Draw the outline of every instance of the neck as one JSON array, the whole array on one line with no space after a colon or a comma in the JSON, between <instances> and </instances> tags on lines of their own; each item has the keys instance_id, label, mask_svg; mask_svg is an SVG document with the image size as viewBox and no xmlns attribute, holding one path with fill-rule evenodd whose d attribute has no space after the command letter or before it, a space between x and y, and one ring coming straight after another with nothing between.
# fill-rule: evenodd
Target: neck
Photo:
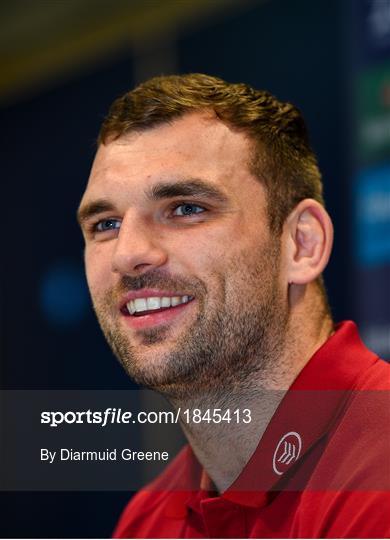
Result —
<instances>
[{"instance_id":1,"label":"neck","mask_svg":"<svg viewBox=\"0 0 390 540\"><path fill-rule=\"evenodd\" d=\"M279 354L261 370L253 374L248 379L229 387L221 387L216 391L206 391L191 398L171 400L175 408L190 409L190 418L182 418L182 428L194 452L213 483L213 489L219 492L225 491L239 475L256 448L267 426L286 392L300 372L316 351L329 337L333 330L333 324L329 315L324 315L319 302L310 302L309 310L301 308L301 303L297 302L291 312L283 347Z\"/></svg>"}]
</instances>

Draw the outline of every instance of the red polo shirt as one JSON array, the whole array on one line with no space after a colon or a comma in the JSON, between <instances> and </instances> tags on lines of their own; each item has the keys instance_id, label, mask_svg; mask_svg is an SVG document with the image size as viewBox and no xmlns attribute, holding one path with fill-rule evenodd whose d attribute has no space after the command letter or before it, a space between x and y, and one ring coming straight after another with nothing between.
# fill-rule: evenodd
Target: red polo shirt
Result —
<instances>
[{"instance_id":1,"label":"red polo shirt","mask_svg":"<svg viewBox=\"0 0 390 540\"><path fill-rule=\"evenodd\" d=\"M390 538L390 366L367 349L360 340L354 323L347 321L336 327L336 332L313 356L285 395L262 437L256 450L238 478L229 489L220 495L206 489L207 476L189 446L185 447L161 475L132 499L124 511L114 533L115 538L353 538Z\"/></svg>"}]
</instances>

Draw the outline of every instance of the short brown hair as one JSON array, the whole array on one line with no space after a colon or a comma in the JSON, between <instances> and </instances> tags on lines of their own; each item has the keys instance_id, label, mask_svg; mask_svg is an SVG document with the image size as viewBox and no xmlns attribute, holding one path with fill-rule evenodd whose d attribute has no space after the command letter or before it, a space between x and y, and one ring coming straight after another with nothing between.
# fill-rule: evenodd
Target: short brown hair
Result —
<instances>
[{"instance_id":1,"label":"short brown hair","mask_svg":"<svg viewBox=\"0 0 390 540\"><path fill-rule=\"evenodd\" d=\"M299 110L293 104L280 102L268 92L263 90L257 90L245 84L232 84L218 78L202 74L187 74L156 77L141 84L133 90L116 99L102 125L98 141L100 145L134 131L146 130L171 121L188 113L205 110L214 111L217 117L232 128L244 132L254 143L250 164L251 171L256 175L266 188L268 216L271 230L280 234L285 220L294 207L304 198L312 198L323 204L322 185L321 177L316 158L309 144L308 135L304 120Z\"/></svg>"}]
</instances>

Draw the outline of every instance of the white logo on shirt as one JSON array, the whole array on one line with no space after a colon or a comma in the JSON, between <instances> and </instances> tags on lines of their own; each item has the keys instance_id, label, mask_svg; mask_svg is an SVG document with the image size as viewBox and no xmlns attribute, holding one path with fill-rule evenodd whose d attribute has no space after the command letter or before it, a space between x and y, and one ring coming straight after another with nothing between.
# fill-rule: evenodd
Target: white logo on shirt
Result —
<instances>
[{"instance_id":1,"label":"white logo on shirt","mask_svg":"<svg viewBox=\"0 0 390 540\"><path fill-rule=\"evenodd\" d=\"M301 452L302 446L302 440L300 435L296 432L291 431L285 434L280 440L277 446L273 456L273 469L276 474L281 475L284 473L288 465L297 460Z\"/></svg>"}]
</instances>

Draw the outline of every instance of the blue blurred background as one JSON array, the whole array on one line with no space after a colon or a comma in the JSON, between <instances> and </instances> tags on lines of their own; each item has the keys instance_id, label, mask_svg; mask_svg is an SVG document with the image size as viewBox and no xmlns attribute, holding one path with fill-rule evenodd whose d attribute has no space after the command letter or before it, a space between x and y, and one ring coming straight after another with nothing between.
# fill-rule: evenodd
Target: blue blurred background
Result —
<instances>
[{"instance_id":1,"label":"blue blurred background","mask_svg":"<svg viewBox=\"0 0 390 540\"><path fill-rule=\"evenodd\" d=\"M356 319L367 344L384 357L390 358L390 0L114 0L80 0L48 1L4 0L0 7L2 69L0 75L0 98L2 105L2 186L7 226L3 237L1 289L1 388L6 389L74 389L133 388L107 346L92 313L84 279L82 239L74 216L88 177L99 126L113 99L149 76L179 72L205 72L233 82L244 82L273 92L279 99L294 102L305 115L324 178L326 203L335 225L335 247L325 278L335 320ZM2 537L108 537L129 493L3 493L0 497L2 510L1 531Z\"/></svg>"}]
</instances>

